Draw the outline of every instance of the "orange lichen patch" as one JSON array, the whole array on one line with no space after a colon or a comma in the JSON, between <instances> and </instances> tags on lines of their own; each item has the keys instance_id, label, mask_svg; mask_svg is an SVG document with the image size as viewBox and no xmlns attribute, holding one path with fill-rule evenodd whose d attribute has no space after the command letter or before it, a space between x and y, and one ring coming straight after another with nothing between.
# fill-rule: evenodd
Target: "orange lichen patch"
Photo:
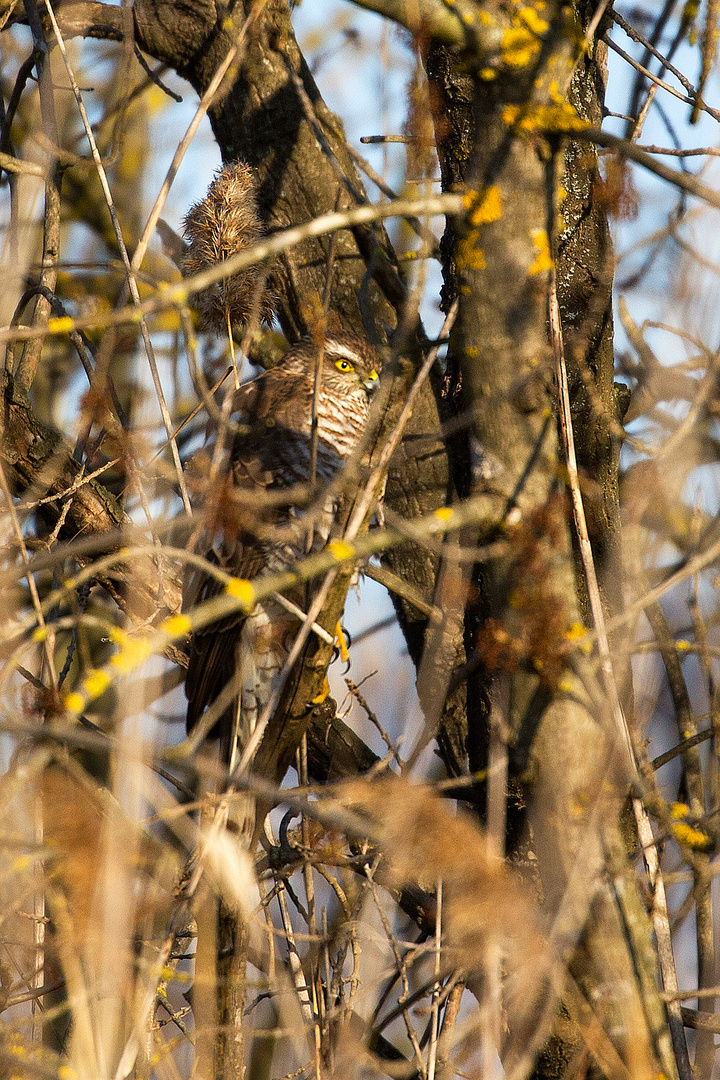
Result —
<instances>
[{"instance_id":1,"label":"orange lichen patch","mask_svg":"<svg viewBox=\"0 0 720 1080\"><path fill-rule=\"evenodd\" d=\"M589 121L582 118L570 102L565 101L561 103L539 104L525 106L513 105L504 105L502 112L502 119L509 126L524 134L537 133L569 133L586 129L591 126Z\"/></svg>"},{"instance_id":2,"label":"orange lichen patch","mask_svg":"<svg viewBox=\"0 0 720 1080\"><path fill-rule=\"evenodd\" d=\"M111 682L110 676L106 671L99 669L95 669L88 673L83 682L83 688L89 700L95 699L101 696L109 686Z\"/></svg>"},{"instance_id":3,"label":"orange lichen patch","mask_svg":"<svg viewBox=\"0 0 720 1080\"><path fill-rule=\"evenodd\" d=\"M121 631L114 631L111 635L112 640L119 646L118 652L111 658L109 662L117 672L122 675L132 672L148 659L154 650L149 637L133 638Z\"/></svg>"},{"instance_id":4,"label":"orange lichen patch","mask_svg":"<svg viewBox=\"0 0 720 1080\"><path fill-rule=\"evenodd\" d=\"M230 596L240 601L243 607L247 610L251 610L255 603L255 590L250 580L234 577L226 584L226 593Z\"/></svg>"},{"instance_id":5,"label":"orange lichen patch","mask_svg":"<svg viewBox=\"0 0 720 1080\"><path fill-rule=\"evenodd\" d=\"M707 834L696 828L684 822L678 822L672 826L674 834L679 841L694 850L704 851L712 846L712 840Z\"/></svg>"},{"instance_id":6,"label":"orange lichen patch","mask_svg":"<svg viewBox=\"0 0 720 1080\"><path fill-rule=\"evenodd\" d=\"M70 714L75 715L79 715L85 707L85 700L82 694L76 692L72 692L64 698L64 706L66 711Z\"/></svg>"},{"instance_id":7,"label":"orange lichen patch","mask_svg":"<svg viewBox=\"0 0 720 1080\"><path fill-rule=\"evenodd\" d=\"M71 317L67 316L61 316L48 319L47 330L49 333L58 334L68 333L74 329L75 323Z\"/></svg>"},{"instance_id":8,"label":"orange lichen patch","mask_svg":"<svg viewBox=\"0 0 720 1080\"><path fill-rule=\"evenodd\" d=\"M159 627L160 631L166 634L173 639L181 638L190 633L192 626L191 617L183 613L169 617Z\"/></svg>"},{"instance_id":9,"label":"orange lichen patch","mask_svg":"<svg viewBox=\"0 0 720 1080\"><path fill-rule=\"evenodd\" d=\"M18 1032L3 1033L2 1044L2 1052L5 1057L3 1075L8 1080L24 1080L29 1075L34 1076L57 1077L61 1080L77 1080L77 1072L68 1066L58 1066L58 1056L48 1048L31 1042Z\"/></svg>"},{"instance_id":10,"label":"orange lichen patch","mask_svg":"<svg viewBox=\"0 0 720 1080\"><path fill-rule=\"evenodd\" d=\"M477 191L469 190L464 196L463 201L468 211L468 219L471 225L475 227L498 220L502 215L500 188L496 185Z\"/></svg>"},{"instance_id":11,"label":"orange lichen patch","mask_svg":"<svg viewBox=\"0 0 720 1080\"><path fill-rule=\"evenodd\" d=\"M356 550L352 544L343 540L330 541L327 546L332 555L339 561L345 561L355 556Z\"/></svg>"},{"instance_id":12,"label":"orange lichen patch","mask_svg":"<svg viewBox=\"0 0 720 1080\"><path fill-rule=\"evenodd\" d=\"M470 230L468 234L460 240L457 247L456 260L459 271L468 270L476 271L485 269L487 265L484 251L480 243L480 230L475 228Z\"/></svg>"},{"instance_id":13,"label":"orange lichen patch","mask_svg":"<svg viewBox=\"0 0 720 1080\"><path fill-rule=\"evenodd\" d=\"M110 633L110 639L118 648L118 652L111 657L106 667L90 670L83 679L79 690L73 691L64 698L63 704L66 711L71 714L79 715L88 703L102 696L116 677L129 674L142 665L154 652L153 642L149 636L136 638L131 637L119 628L114 628Z\"/></svg>"},{"instance_id":14,"label":"orange lichen patch","mask_svg":"<svg viewBox=\"0 0 720 1080\"><path fill-rule=\"evenodd\" d=\"M578 646L583 653L588 654L592 653L592 641L587 628L581 621L576 621L571 625L566 634L567 641Z\"/></svg>"},{"instance_id":15,"label":"orange lichen patch","mask_svg":"<svg viewBox=\"0 0 720 1080\"><path fill-rule=\"evenodd\" d=\"M529 66L539 55L542 43L542 36L549 28L549 23L539 15L537 9L529 5L524 5L514 14L511 25L504 31L501 41L501 57L504 64L512 68L523 68Z\"/></svg>"},{"instance_id":16,"label":"orange lichen patch","mask_svg":"<svg viewBox=\"0 0 720 1080\"><path fill-rule=\"evenodd\" d=\"M537 253L535 258L528 270L529 275L534 276L553 268L553 262L550 251L549 239L546 230L542 229L538 229L532 231L531 236Z\"/></svg>"}]
</instances>

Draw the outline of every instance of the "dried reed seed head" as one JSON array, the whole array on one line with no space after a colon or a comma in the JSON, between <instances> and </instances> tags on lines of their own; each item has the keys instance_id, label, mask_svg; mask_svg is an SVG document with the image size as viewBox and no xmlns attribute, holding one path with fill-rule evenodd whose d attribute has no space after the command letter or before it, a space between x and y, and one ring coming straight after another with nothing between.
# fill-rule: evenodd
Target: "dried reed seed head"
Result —
<instances>
[{"instance_id":1,"label":"dried reed seed head","mask_svg":"<svg viewBox=\"0 0 720 1080\"><path fill-rule=\"evenodd\" d=\"M64 947L76 949L81 947L86 955L104 959L107 942L103 942L104 922L98 915L103 903L103 893L110 894L118 888L118 882L125 882L135 900L125 915L132 921L156 913L164 926L172 901L172 893L180 869L176 854L142 829L99 787L95 790L92 781L82 782L60 764L53 763L44 770L39 783L44 806L53 808L44 821L44 841L49 855L47 862L48 881L54 903L63 902L65 920L56 929L61 938L70 933L75 941L64 941Z\"/></svg>"},{"instance_id":2,"label":"dried reed seed head","mask_svg":"<svg viewBox=\"0 0 720 1080\"><path fill-rule=\"evenodd\" d=\"M444 800L425 785L411 784L400 778L387 776L371 781L357 779L336 788L338 802L368 818L381 851L386 878L397 886L414 883L433 893L441 879L443 884L441 919L442 950L441 969L447 974L461 967L474 994L482 994L488 969L501 957L504 980L504 996L509 1015L517 1019L517 1035L513 1034L507 1044L510 1061L527 1049L528 1037L554 990L552 984L552 958L526 884L493 853L483 832L469 816L451 813Z\"/></svg>"},{"instance_id":3,"label":"dried reed seed head","mask_svg":"<svg viewBox=\"0 0 720 1080\"><path fill-rule=\"evenodd\" d=\"M520 971L527 957L538 954L541 944L534 913L520 882L490 850L486 837L468 816L451 814L442 799L426 786L411 784L398 778L385 777L372 782L358 781L346 783L337 789L340 803L370 818L379 839L388 877L398 885L413 883L433 892L440 878L443 882L443 935L451 966L461 957L462 966L470 971L482 971L488 942L502 942L509 970Z\"/></svg>"},{"instance_id":4,"label":"dried reed seed head","mask_svg":"<svg viewBox=\"0 0 720 1080\"><path fill-rule=\"evenodd\" d=\"M240 161L223 167L215 176L205 198L191 208L185 219L184 234L188 246L183 265L183 273L187 276L206 270L258 242L265 235L257 210L253 175L249 167ZM254 266L214 284L196 294L195 303L200 315L203 328L226 335L229 319L234 331L240 334L251 324L270 323L273 315L273 297L267 287L267 266Z\"/></svg>"}]
</instances>

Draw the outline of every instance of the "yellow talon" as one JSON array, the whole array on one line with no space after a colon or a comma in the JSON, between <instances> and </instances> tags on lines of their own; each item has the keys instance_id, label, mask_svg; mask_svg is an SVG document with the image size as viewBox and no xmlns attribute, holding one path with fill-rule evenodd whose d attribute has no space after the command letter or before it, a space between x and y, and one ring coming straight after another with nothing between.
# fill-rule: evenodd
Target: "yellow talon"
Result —
<instances>
[{"instance_id":1,"label":"yellow talon","mask_svg":"<svg viewBox=\"0 0 720 1080\"><path fill-rule=\"evenodd\" d=\"M322 704L330 694L330 688L327 675L325 675L322 689L318 695L312 699L312 704L317 705Z\"/></svg>"},{"instance_id":2,"label":"yellow talon","mask_svg":"<svg viewBox=\"0 0 720 1080\"><path fill-rule=\"evenodd\" d=\"M340 621L338 621L335 630L335 635L340 651L340 657L343 663L347 664L349 660L349 651L345 635Z\"/></svg>"},{"instance_id":3,"label":"yellow talon","mask_svg":"<svg viewBox=\"0 0 720 1080\"><path fill-rule=\"evenodd\" d=\"M342 661L346 664L349 662L349 652L346 637L340 622L338 621L335 628L335 639L339 648ZM330 687L326 673L324 680L323 686L319 694L313 698L311 703L314 705L322 704L330 694Z\"/></svg>"}]
</instances>

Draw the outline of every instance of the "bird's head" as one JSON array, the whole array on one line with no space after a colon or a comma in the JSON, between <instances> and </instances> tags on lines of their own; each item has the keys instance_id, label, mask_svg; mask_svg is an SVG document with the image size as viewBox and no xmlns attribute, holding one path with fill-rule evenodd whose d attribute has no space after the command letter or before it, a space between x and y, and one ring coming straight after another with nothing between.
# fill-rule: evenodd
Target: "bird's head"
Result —
<instances>
[{"instance_id":1,"label":"bird's head","mask_svg":"<svg viewBox=\"0 0 720 1080\"><path fill-rule=\"evenodd\" d=\"M350 334L328 336L322 346L323 367L322 382L324 388L339 395L344 395L361 387L368 395L375 390L379 382L380 357L377 350L368 342L359 337ZM316 346L312 345L312 352L316 355ZM310 371L314 370L313 364Z\"/></svg>"}]
</instances>

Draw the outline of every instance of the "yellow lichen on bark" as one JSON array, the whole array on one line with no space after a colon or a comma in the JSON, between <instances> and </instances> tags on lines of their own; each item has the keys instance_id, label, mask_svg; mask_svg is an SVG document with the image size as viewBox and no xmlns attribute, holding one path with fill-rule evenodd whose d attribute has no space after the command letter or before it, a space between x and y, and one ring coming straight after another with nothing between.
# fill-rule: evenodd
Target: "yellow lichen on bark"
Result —
<instances>
[{"instance_id":1,"label":"yellow lichen on bark","mask_svg":"<svg viewBox=\"0 0 720 1080\"><path fill-rule=\"evenodd\" d=\"M549 23L538 14L537 6L524 5L514 14L511 25L503 32L501 44L501 57L504 64L512 68L523 68L528 66L538 57L542 43L542 36L549 28Z\"/></svg>"},{"instance_id":2,"label":"yellow lichen on bark","mask_svg":"<svg viewBox=\"0 0 720 1080\"><path fill-rule=\"evenodd\" d=\"M497 220L502 216L500 189L496 184L478 191L470 190L464 196L464 203L468 210L468 219L471 225L475 227Z\"/></svg>"},{"instance_id":3,"label":"yellow lichen on bark","mask_svg":"<svg viewBox=\"0 0 720 1080\"><path fill-rule=\"evenodd\" d=\"M529 275L534 276L551 269L553 265L548 235L545 229L537 229L532 231L531 236L537 253L535 258L528 271Z\"/></svg>"}]
</instances>

